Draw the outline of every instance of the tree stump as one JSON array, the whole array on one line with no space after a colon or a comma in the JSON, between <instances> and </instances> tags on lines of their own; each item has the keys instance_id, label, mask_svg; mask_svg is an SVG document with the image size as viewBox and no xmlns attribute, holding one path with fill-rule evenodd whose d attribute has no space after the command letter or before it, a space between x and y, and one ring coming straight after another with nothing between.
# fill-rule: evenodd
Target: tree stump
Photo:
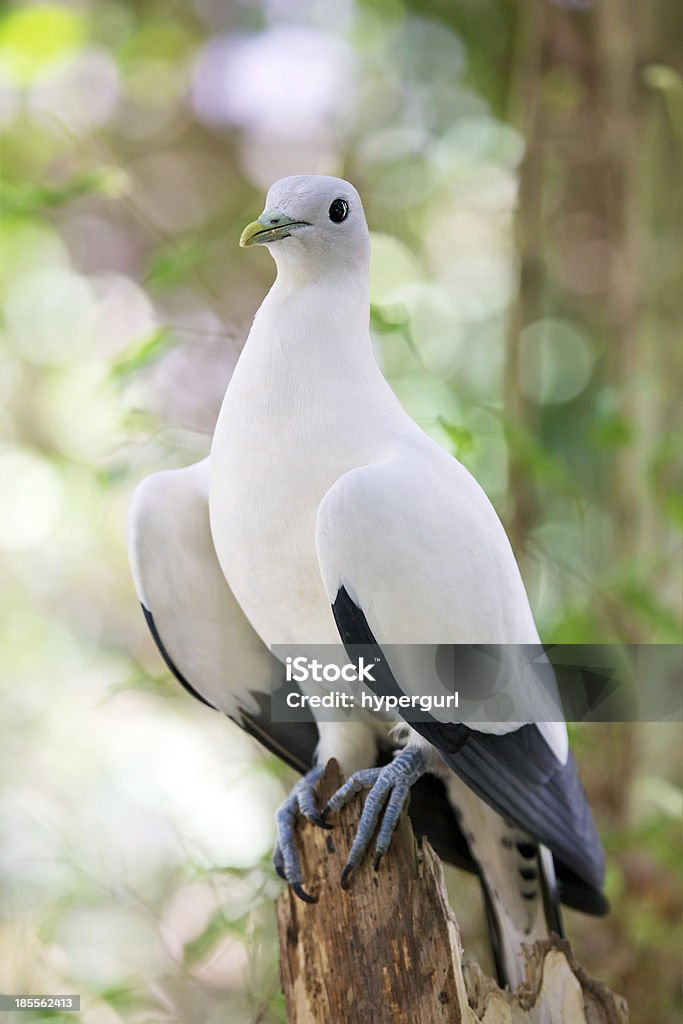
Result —
<instances>
[{"instance_id":1,"label":"tree stump","mask_svg":"<svg viewBox=\"0 0 683 1024\"><path fill-rule=\"evenodd\" d=\"M360 818L361 800L355 800L339 814L332 832L301 822L297 830L307 890L319 898L316 904L304 904L288 890L281 895L277 908L281 972L289 1024L627 1024L628 1014L625 1002L591 977L575 962L568 943L556 938L535 944L527 954L527 983L513 993L502 990L474 964L462 965L462 951L457 922L448 902L441 864L426 840L417 843L407 814L402 815L389 852L377 873L368 857L352 878L350 888L344 892L338 882ZM343 781L336 761L330 761L317 787L320 807Z\"/></svg>"}]
</instances>

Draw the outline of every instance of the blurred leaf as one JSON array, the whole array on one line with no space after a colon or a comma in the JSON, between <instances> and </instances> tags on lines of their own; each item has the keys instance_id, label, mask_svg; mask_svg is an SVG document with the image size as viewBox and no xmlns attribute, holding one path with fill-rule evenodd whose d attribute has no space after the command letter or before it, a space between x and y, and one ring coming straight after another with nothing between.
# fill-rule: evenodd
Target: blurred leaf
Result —
<instances>
[{"instance_id":1,"label":"blurred leaf","mask_svg":"<svg viewBox=\"0 0 683 1024\"><path fill-rule=\"evenodd\" d=\"M101 468L95 470L95 476L99 485L106 489L110 488L130 478L131 474L131 467L129 463L123 461Z\"/></svg>"},{"instance_id":2,"label":"blurred leaf","mask_svg":"<svg viewBox=\"0 0 683 1024\"><path fill-rule=\"evenodd\" d=\"M272 1019L279 1024L287 1024L287 1011L284 994L279 988L274 995L270 1003L269 1008L272 1015Z\"/></svg>"},{"instance_id":3,"label":"blurred leaf","mask_svg":"<svg viewBox=\"0 0 683 1024\"><path fill-rule=\"evenodd\" d=\"M471 431L464 427L451 423L444 417L439 415L436 420L446 433L453 447L453 454L458 458L464 458L474 450L474 437Z\"/></svg>"},{"instance_id":4,"label":"blurred leaf","mask_svg":"<svg viewBox=\"0 0 683 1024\"><path fill-rule=\"evenodd\" d=\"M610 642L618 638L611 634L602 616L596 614L596 609L592 604L588 604L584 607L567 607L550 627L544 631L544 641L551 643L572 644Z\"/></svg>"},{"instance_id":5,"label":"blurred leaf","mask_svg":"<svg viewBox=\"0 0 683 1024\"><path fill-rule=\"evenodd\" d=\"M515 424L505 423L504 427L506 439L511 451L516 458L520 466L533 477L545 483L552 483L559 489L574 493L575 489L564 465L554 456L543 447L541 442L529 431Z\"/></svg>"},{"instance_id":6,"label":"blurred leaf","mask_svg":"<svg viewBox=\"0 0 683 1024\"><path fill-rule=\"evenodd\" d=\"M406 308L400 304L395 304L388 306L380 306L371 302L370 311L370 322L371 330L380 335L389 335L394 334L400 336L404 341L420 367L424 369L424 364L414 342L410 328L410 321Z\"/></svg>"},{"instance_id":7,"label":"blurred leaf","mask_svg":"<svg viewBox=\"0 0 683 1024\"><path fill-rule=\"evenodd\" d=\"M124 65L138 61L150 60L167 61L178 68L182 61L191 56L199 40L195 28L186 22L181 23L171 18L148 15L146 20L127 40L119 52L119 58Z\"/></svg>"},{"instance_id":8,"label":"blurred leaf","mask_svg":"<svg viewBox=\"0 0 683 1024\"><path fill-rule=\"evenodd\" d=\"M643 71L643 80L648 87L661 93L667 107L671 127L678 140L679 145L683 145L683 78L674 68L663 64L651 64Z\"/></svg>"},{"instance_id":9,"label":"blurred leaf","mask_svg":"<svg viewBox=\"0 0 683 1024\"><path fill-rule=\"evenodd\" d=\"M41 210L60 207L80 196L97 193L113 198L123 193L127 189L128 176L118 168L103 166L79 176L60 186L39 185L28 182L17 185L6 181L0 182L0 191L3 203L3 215L28 215L37 213Z\"/></svg>"},{"instance_id":10,"label":"blurred leaf","mask_svg":"<svg viewBox=\"0 0 683 1024\"><path fill-rule=\"evenodd\" d=\"M371 328L379 333L384 333L399 332L407 328L409 321L408 313L405 307L401 305L382 306L372 303L370 309L370 320Z\"/></svg>"},{"instance_id":11,"label":"blurred leaf","mask_svg":"<svg viewBox=\"0 0 683 1024\"><path fill-rule=\"evenodd\" d=\"M683 494L674 492L663 494L662 500L662 504L669 518L679 527L683 528Z\"/></svg>"},{"instance_id":12,"label":"blurred leaf","mask_svg":"<svg viewBox=\"0 0 683 1024\"><path fill-rule=\"evenodd\" d=\"M232 877L240 879L245 879L254 875L255 865L250 865L246 867L238 867L230 865L226 866L212 866L208 867L199 866L195 869L199 875L205 875L210 876L215 875ZM272 867L270 859L262 861L264 871L272 872ZM253 767L257 768L256 762Z\"/></svg>"},{"instance_id":13,"label":"blurred leaf","mask_svg":"<svg viewBox=\"0 0 683 1024\"><path fill-rule=\"evenodd\" d=\"M636 781L633 794L643 800L647 800L659 811L665 816L680 822L683 816L683 790L668 779L657 777L645 777Z\"/></svg>"},{"instance_id":14,"label":"blurred leaf","mask_svg":"<svg viewBox=\"0 0 683 1024\"><path fill-rule=\"evenodd\" d=\"M646 85L653 89L664 91L678 91L683 93L683 80L678 72L673 68L669 66L660 64L651 64L646 67L643 72L643 79Z\"/></svg>"},{"instance_id":15,"label":"blurred leaf","mask_svg":"<svg viewBox=\"0 0 683 1024\"><path fill-rule=\"evenodd\" d=\"M613 829L603 837L607 853L610 854L631 851L642 852L663 867L675 873L676 877L683 877L683 861L680 856L680 816L673 818L656 810L652 815L626 829Z\"/></svg>"},{"instance_id":16,"label":"blurred leaf","mask_svg":"<svg viewBox=\"0 0 683 1024\"><path fill-rule=\"evenodd\" d=\"M596 445L605 448L617 448L632 442L634 434L633 427L625 418L617 413L606 415L592 424L587 431L588 439Z\"/></svg>"},{"instance_id":17,"label":"blurred leaf","mask_svg":"<svg viewBox=\"0 0 683 1024\"><path fill-rule=\"evenodd\" d=\"M132 665L130 674L122 680L112 684L108 689L108 695L112 697L119 693L123 693L131 691L153 693L161 697L165 700L174 701L179 697L183 699L187 696L182 687L178 686L177 681L168 673L153 674L136 665Z\"/></svg>"},{"instance_id":18,"label":"blurred leaf","mask_svg":"<svg viewBox=\"0 0 683 1024\"><path fill-rule=\"evenodd\" d=\"M627 608L641 617L652 627L656 627L658 631L658 637L651 637L652 642L666 642L679 643L683 642L683 626L677 614L657 599L653 592L651 582L643 582L632 578L624 581L618 587L619 596Z\"/></svg>"},{"instance_id":19,"label":"blurred leaf","mask_svg":"<svg viewBox=\"0 0 683 1024\"><path fill-rule=\"evenodd\" d=\"M666 436L659 443L650 461L650 474L659 504L676 525L683 527L683 466L681 460L680 439L675 432Z\"/></svg>"},{"instance_id":20,"label":"blurred leaf","mask_svg":"<svg viewBox=\"0 0 683 1024\"><path fill-rule=\"evenodd\" d=\"M217 910L212 915L206 927L196 938L185 944L183 952L183 962L190 967L196 965L205 955L211 951L218 941L226 935L233 935L241 938L245 936L247 923L250 915L246 913L236 920L231 921L226 918L222 910Z\"/></svg>"},{"instance_id":21,"label":"blurred leaf","mask_svg":"<svg viewBox=\"0 0 683 1024\"><path fill-rule=\"evenodd\" d=\"M102 1000L114 1008L123 1010L140 1007L142 992L132 984L128 985L124 984L110 986L100 991L99 996Z\"/></svg>"},{"instance_id":22,"label":"blurred leaf","mask_svg":"<svg viewBox=\"0 0 683 1024\"><path fill-rule=\"evenodd\" d=\"M145 278L145 283L149 286L161 289L169 288L185 281L190 274L200 265L206 254L206 249L202 240L196 237L190 237L158 250L151 259Z\"/></svg>"},{"instance_id":23,"label":"blurred leaf","mask_svg":"<svg viewBox=\"0 0 683 1024\"><path fill-rule=\"evenodd\" d=\"M159 358L168 348L171 342L172 335L170 329L166 327L160 327L150 335L136 341L123 352L111 366L110 375L116 382L121 382L148 366Z\"/></svg>"}]
</instances>

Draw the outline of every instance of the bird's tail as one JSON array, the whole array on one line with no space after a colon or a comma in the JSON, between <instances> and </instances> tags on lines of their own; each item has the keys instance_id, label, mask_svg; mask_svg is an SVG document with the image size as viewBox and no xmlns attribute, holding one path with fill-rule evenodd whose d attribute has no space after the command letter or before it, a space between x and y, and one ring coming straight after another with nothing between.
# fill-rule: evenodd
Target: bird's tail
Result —
<instances>
[{"instance_id":1,"label":"bird's tail","mask_svg":"<svg viewBox=\"0 0 683 1024\"><path fill-rule=\"evenodd\" d=\"M515 831L510 857L517 861L516 870L519 880L517 887L509 884L509 878L496 878L496 871L483 870L481 877L489 933L499 984L514 989L525 980L525 959L523 947L531 945L537 940L549 937L551 933L564 935L552 853L545 847L536 843Z\"/></svg>"},{"instance_id":2,"label":"bird's tail","mask_svg":"<svg viewBox=\"0 0 683 1024\"><path fill-rule=\"evenodd\" d=\"M503 818L453 774L448 781L449 798L478 868L484 895L490 937L500 985L514 989L525 981L525 959L523 947L554 933L563 935L559 899L552 854L547 848L539 844L528 834Z\"/></svg>"}]
</instances>

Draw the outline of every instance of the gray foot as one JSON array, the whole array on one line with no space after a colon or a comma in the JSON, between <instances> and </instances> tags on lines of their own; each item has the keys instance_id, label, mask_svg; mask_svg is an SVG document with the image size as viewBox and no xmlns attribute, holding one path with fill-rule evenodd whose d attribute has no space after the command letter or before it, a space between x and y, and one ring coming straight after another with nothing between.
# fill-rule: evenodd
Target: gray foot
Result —
<instances>
[{"instance_id":1,"label":"gray foot","mask_svg":"<svg viewBox=\"0 0 683 1024\"><path fill-rule=\"evenodd\" d=\"M342 888L348 888L351 873L362 861L367 851L380 818L382 818L375 845L374 869L378 870L382 857L389 848L392 836L411 787L425 773L426 765L424 752L419 747L407 747L386 766L357 772L331 797L322 813L323 819L342 808L361 790L369 789L355 838L341 877Z\"/></svg>"},{"instance_id":2,"label":"gray foot","mask_svg":"<svg viewBox=\"0 0 683 1024\"><path fill-rule=\"evenodd\" d=\"M303 877L296 845L295 830L296 820L300 813L309 821L321 827L329 829L333 827L325 822L316 804L314 786L324 771L324 767L319 766L312 769L294 786L288 797L276 812L277 830L277 840L273 856L273 863L276 871L280 877L287 881L296 895L305 902L314 903L318 901L303 890Z\"/></svg>"}]
</instances>

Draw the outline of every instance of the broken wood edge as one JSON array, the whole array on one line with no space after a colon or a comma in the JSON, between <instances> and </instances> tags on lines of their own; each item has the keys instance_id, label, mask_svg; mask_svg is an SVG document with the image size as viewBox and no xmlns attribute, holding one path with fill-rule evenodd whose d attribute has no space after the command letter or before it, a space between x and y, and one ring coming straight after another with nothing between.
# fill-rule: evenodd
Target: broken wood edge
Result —
<instances>
[{"instance_id":1,"label":"broken wood edge","mask_svg":"<svg viewBox=\"0 0 683 1024\"><path fill-rule=\"evenodd\" d=\"M539 1019L539 1013L552 1014L541 1019L578 1024L625 1024L629 1021L627 1002L620 996L611 991L605 983L592 977L576 959L567 939L553 935L548 939L539 940L526 948L525 982L514 991L501 990L495 981L486 975L474 961L464 962L463 972L470 1005L476 1020L487 1024L505 1020L514 1022ZM516 1011L510 1018L502 1013L503 1006Z\"/></svg>"}]
</instances>

